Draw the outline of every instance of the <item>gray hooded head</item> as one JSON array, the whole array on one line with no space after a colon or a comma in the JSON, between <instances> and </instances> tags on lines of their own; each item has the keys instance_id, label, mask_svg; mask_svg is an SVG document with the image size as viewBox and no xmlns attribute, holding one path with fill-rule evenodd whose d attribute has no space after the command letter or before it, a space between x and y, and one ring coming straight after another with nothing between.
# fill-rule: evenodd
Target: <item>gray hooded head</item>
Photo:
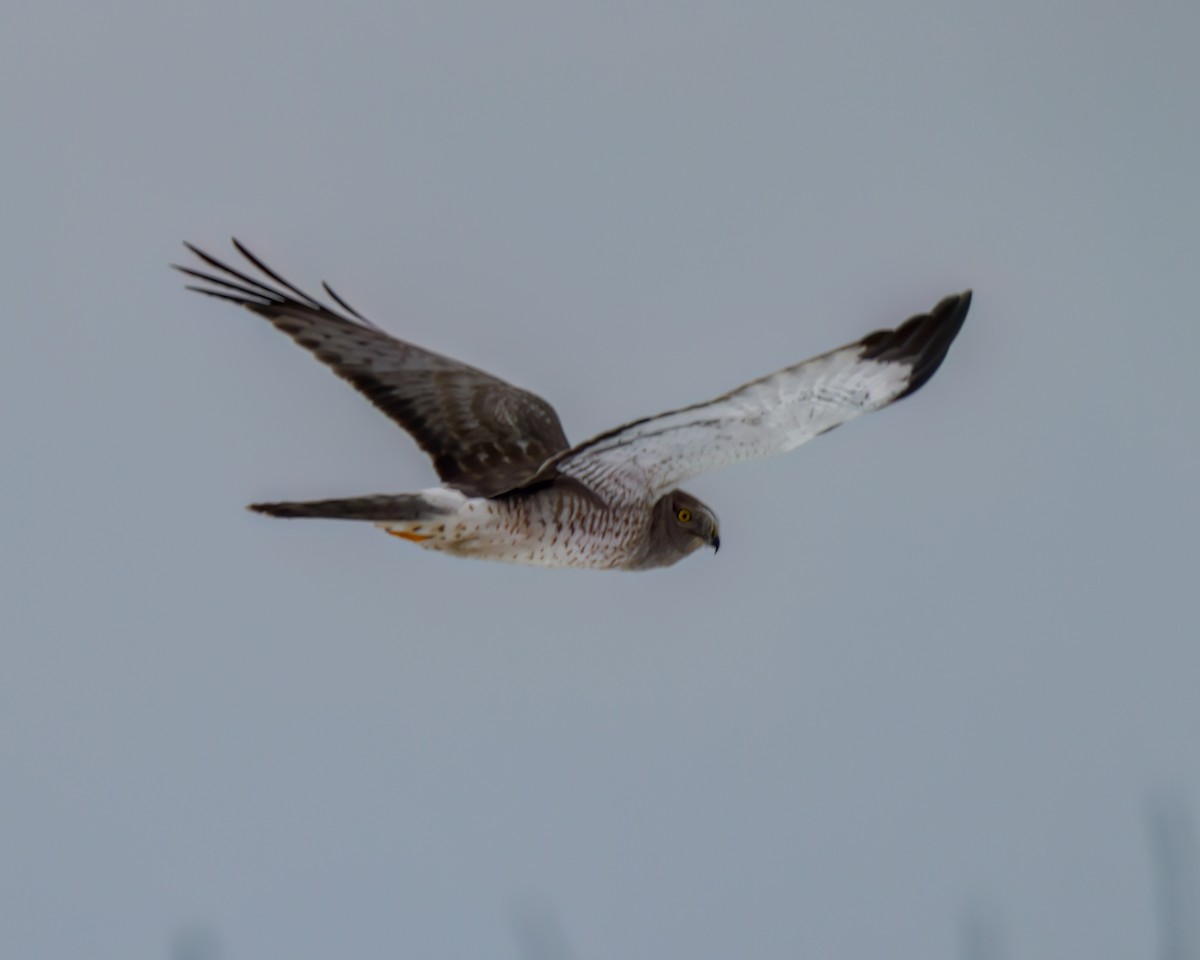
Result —
<instances>
[{"instance_id":1,"label":"gray hooded head","mask_svg":"<svg viewBox=\"0 0 1200 960\"><path fill-rule=\"evenodd\" d=\"M695 497L680 490L674 490L661 497L652 508L651 525L646 537L643 551L635 562L627 565L626 569L643 569L673 565L702 546L711 546L715 551L719 548L718 521L713 511Z\"/></svg>"}]
</instances>

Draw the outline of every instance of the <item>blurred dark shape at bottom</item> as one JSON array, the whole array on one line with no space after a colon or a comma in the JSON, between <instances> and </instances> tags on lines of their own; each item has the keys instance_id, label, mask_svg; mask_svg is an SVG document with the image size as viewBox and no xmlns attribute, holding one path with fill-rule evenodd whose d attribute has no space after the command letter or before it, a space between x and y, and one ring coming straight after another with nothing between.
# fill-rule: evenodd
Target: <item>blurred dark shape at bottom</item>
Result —
<instances>
[{"instance_id":1,"label":"blurred dark shape at bottom","mask_svg":"<svg viewBox=\"0 0 1200 960\"><path fill-rule=\"evenodd\" d=\"M1179 791L1165 792L1156 795L1147 806L1150 851L1153 863L1155 900L1158 914L1159 946L1158 954L1161 960L1200 960L1200 857L1188 804Z\"/></svg>"},{"instance_id":2,"label":"blurred dark shape at bottom","mask_svg":"<svg viewBox=\"0 0 1200 960\"><path fill-rule=\"evenodd\" d=\"M172 938L169 956L171 960L221 960L223 954L221 940L213 927L203 924L189 924L176 930Z\"/></svg>"},{"instance_id":3,"label":"blurred dark shape at bottom","mask_svg":"<svg viewBox=\"0 0 1200 960\"><path fill-rule=\"evenodd\" d=\"M548 905L527 904L512 911L512 921L522 960L570 960L573 955L563 929L554 912Z\"/></svg>"},{"instance_id":4,"label":"blurred dark shape at bottom","mask_svg":"<svg viewBox=\"0 0 1200 960\"><path fill-rule=\"evenodd\" d=\"M1160 960L1200 960L1200 853L1188 804L1180 792L1159 791L1147 804L1146 810L1157 913ZM553 909L545 904L528 904L511 910L512 921L522 960L571 960L573 952ZM959 925L959 954L962 960L1006 960L1008 950L1003 919L982 900L964 910ZM205 924L192 924L180 927L172 938L169 960L223 960L223 945L213 926Z\"/></svg>"},{"instance_id":5,"label":"blurred dark shape at bottom","mask_svg":"<svg viewBox=\"0 0 1200 960\"><path fill-rule=\"evenodd\" d=\"M996 911L987 909L982 905L975 905L965 911L960 924L960 955L963 960L1003 960L1007 955L1003 923Z\"/></svg>"}]
</instances>

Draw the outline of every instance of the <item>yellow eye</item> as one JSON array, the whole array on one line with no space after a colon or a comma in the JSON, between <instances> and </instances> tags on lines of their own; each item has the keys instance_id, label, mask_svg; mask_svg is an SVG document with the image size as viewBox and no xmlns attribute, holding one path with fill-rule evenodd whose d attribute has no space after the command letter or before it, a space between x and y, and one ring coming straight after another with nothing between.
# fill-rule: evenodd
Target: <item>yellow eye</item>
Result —
<instances>
[{"instance_id":1,"label":"yellow eye","mask_svg":"<svg viewBox=\"0 0 1200 960\"><path fill-rule=\"evenodd\" d=\"M691 511L686 508L680 508L677 513L677 517L678 521L685 524L691 521L692 517Z\"/></svg>"}]
</instances>

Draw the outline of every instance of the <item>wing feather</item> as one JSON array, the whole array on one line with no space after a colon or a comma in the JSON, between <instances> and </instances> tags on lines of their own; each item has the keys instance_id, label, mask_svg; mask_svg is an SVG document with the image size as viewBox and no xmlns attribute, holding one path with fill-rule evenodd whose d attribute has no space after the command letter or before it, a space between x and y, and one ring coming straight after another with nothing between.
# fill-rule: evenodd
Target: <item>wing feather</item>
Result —
<instances>
[{"instance_id":1,"label":"wing feather","mask_svg":"<svg viewBox=\"0 0 1200 960\"><path fill-rule=\"evenodd\" d=\"M340 313L286 281L235 239L236 250L275 286L231 266L189 244L185 244L210 270L175 265L176 269L208 285L187 288L236 303L264 317L361 391L371 402L413 436L432 459L442 481L470 496L496 496L527 483L546 461L569 446L556 411L545 400L475 368L392 337L367 320L325 284L323 289L345 313Z\"/></svg>"},{"instance_id":2,"label":"wing feather","mask_svg":"<svg viewBox=\"0 0 1200 960\"><path fill-rule=\"evenodd\" d=\"M650 502L692 477L744 460L784 453L853 418L888 405L915 391L935 373L965 320L972 299L970 290L944 299L928 313L914 316L893 330L876 331L861 340L755 380L712 400L636 421L607 432L560 454L540 472L543 477L556 473L576 479L610 503Z\"/></svg>"}]
</instances>

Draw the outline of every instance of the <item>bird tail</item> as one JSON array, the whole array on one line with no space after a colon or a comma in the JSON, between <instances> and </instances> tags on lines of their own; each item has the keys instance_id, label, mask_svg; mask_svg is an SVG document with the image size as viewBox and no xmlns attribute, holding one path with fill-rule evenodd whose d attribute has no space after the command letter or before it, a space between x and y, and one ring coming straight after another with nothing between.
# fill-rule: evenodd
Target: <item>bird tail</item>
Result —
<instances>
[{"instance_id":1,"label":"bird tail","mask_svg":"<svg viewBox=\"0 0 1200 960\"><path fill-rule=\"evenodd\" d=\"M420 492L411 494L371 495L340 499L331 499L297 502L256 503L248 506L251 511L282 518L328 518L380 522L430 520L445 514L445 507Z\"/></svg>"}]
</instances>

